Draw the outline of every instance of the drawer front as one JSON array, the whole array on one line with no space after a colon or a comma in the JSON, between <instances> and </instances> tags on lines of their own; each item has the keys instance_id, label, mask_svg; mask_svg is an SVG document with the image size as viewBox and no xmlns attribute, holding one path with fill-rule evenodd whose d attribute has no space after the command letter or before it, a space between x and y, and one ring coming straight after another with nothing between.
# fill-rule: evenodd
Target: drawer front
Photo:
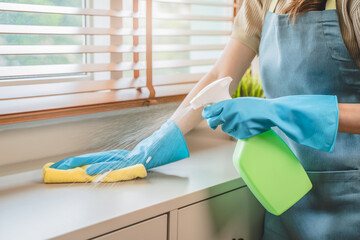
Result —
<instances>
[{"instance_id":1,"label":"drawer front","mask_svg":"<svg viewBox=\"0 0 360 240\"><path fill-rule=\"evenodd\" d=\"M114 232L105 235L94 239L98 240L138 240L142 239L153 240L167 240L167 215L163 215L137 224L136 224Z\"/></svg>"},{"instance_id":2,"label":"drawer front","mask_svg":"<svg viewBox=\"0 0 360 240\"><path fill-rule=\"evenodd\" d=\"M198 203L179 209L178 216L178 240L235 240L254 240L260 239L263 231L264 210L260 203L254 197L247 187L244 187Z\"/></svg>"}]
</instances>

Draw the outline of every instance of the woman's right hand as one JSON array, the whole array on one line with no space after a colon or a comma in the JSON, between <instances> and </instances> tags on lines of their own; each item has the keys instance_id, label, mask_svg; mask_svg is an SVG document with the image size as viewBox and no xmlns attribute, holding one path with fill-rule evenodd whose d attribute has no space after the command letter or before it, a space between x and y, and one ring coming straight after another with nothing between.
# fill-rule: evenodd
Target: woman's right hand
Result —
<instances>
[{"instance_id":1,"label":"woman's right hand","mask_svg":"<svg viewBox=\"0 0 360 240\"><path fill-rule=\"evenodd\" d=\"M185 140L180 130L173 120L169 120L164 124L162 125L160 129L156 131L149 137L143 140L139 143L136 146L132 151L121 150L117 150L87 154L79 156L67 158L52 165L50 168L53 168L65 170L76 167L91 164L86 169L87 174L92 175L100 174L138 164L143 164L148 169L163 165L189 157L189 153L186 144Z\"/></svg>"}]
</instances>

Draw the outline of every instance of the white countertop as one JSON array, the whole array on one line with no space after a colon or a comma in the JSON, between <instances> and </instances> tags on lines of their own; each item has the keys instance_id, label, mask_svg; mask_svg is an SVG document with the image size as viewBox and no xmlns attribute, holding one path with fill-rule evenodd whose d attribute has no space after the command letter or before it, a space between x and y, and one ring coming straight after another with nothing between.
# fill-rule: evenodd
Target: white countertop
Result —
<instances>
[{"instance_id":1,"label":"white countertop","mask_svg":"<svg viewBox=\"0 0 360 240\"><path fill-rule=\"evenodd\" d=\"M238 175L232 163L232 155L236 142L220 130L214 131L202 125L185 136L190 152L190 158L157 168L149 172L146 178L126 182L110 183L43 184L40 170L11 175L0 178L0 239L47 239L51 238L62 239L83 239L93 237L106 232L112 231L151 217L156 216L185 205L208 198L245 185Z\"/></svg>"}]
</instances>

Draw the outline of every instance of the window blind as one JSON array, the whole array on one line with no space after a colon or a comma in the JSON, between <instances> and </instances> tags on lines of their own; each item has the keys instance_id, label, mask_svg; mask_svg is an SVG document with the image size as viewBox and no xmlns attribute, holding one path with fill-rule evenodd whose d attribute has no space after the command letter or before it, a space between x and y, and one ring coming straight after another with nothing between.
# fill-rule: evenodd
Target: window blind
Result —
<instances>
[{"instance_id":1,"label":"window blind","mask_svg":"<svg viewBox=\"0 0 360 240\"><path fill-rule=\"evenodd\" d=\"M239 0L204 1L176 0L90 0L59 1L55 0L29 0L26 4L21 1L0 1L0 124L4 124L126 108L181 100L214 63L223 48L231 32L231 24L241 4Z\"/></svg>"}]
</instances>

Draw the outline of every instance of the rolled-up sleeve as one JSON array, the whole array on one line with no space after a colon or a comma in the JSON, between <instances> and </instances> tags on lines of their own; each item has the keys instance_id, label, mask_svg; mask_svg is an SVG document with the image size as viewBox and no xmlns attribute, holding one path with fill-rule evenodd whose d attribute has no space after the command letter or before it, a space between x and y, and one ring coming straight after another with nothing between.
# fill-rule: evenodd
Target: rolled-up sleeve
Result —
<instances>
[{"instance_id":1,"label":"rolled-up sleeve","mask_svg":"<svg viewBox=\"0 0 360 240\"><path fill-rule=\"evenodd\" d=\"M261 33L266 14L269 10L272 0L244 0L242 5L234 21L232 33L232 38L240 41L246 45L250 48L258 55L259 44L260 46ZM281 8L285 5L286 1L279 1L276 8L275 12L280 14Z\"/></svg>"},{"instance_id":2,"label":"rolled-up sleeve","mask_svg":"<svg viewBox=\"0 0 360 240\"><path fill-rule=\"evenodd\" d=\"M244 0L242 5L234 20L233 28L231 38L238 40L249 47L256 53L258 54L258 52L260 41L261 31L264 19L263 18L263 4L261 0Z\"/></svg>"}]
</instances>

